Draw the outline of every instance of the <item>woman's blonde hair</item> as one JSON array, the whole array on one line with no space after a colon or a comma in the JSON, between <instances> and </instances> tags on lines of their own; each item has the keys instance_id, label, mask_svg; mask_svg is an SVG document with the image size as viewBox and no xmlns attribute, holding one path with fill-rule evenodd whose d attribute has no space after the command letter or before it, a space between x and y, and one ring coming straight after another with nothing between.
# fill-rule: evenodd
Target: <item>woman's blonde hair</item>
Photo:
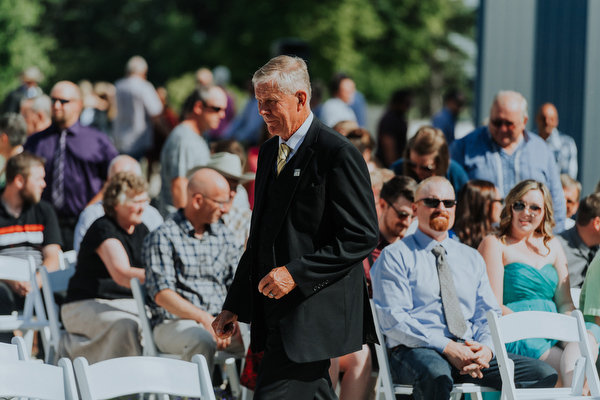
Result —
<instances>
[{"instance_id":1,"label":"woman's blonde hair","mask_svg":"<svg viewBox=\"0 0 600 400\"><path fill-rule=\"evenodd\" d=\"M545 247L549 250L547 243L553 238L552 231L555 225L552 198L547 186L543 183L533 180L524 180L517 184L509 193L505 199L505 206L501 213L501 218L497 235L504 243L507 235L509 235L512 227L513 213L512 207L515 202L520 201L530 190L538 190L542 193L544 201L544 214L541 222L535 231L543 236L543 242Z\"/></svg>"},{"instance_id":2,"label":"woman's blonde hair","mask_svg":"<svg viewBox=\"0 0 600 400\"><path fill-rule=\"evenodd\" d=\"M141 176L135 175L130 172L119 172L112 177L104 190L103 199L103 207L106 215L112 218L116 217L115 205L119 204L123 204L127 198L128 191L136 195L148 191L148 185L145 179Z\"/></svg>"}]
</instances>

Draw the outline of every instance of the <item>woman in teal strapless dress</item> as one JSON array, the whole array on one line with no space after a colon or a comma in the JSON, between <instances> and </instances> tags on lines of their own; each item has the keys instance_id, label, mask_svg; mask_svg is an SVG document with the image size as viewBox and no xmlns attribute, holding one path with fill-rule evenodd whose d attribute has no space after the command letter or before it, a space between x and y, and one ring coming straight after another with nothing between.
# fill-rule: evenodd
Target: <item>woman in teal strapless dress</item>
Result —
<instances>
[{"instance_id":1,"label":"woman in teal strapless dress","mask_svg":"<svg viewBox=\"0 0 600 400\"><path fill-rule=\"evenodd\" d=\"M514 312L529 310L564 313L568 314L575 309L571 296L566 257L559 241L551 234L554 225L552 201L548 188L542 183L530 179L519 183L511 190L506 199L498 232L485 238L478 249L484 258L491 286L501 306L503 315ZM535 338L507 344L507 351L518 354L544 360L556 369L559 374L558 386L570 386L575 362L579 355L578 343L572 343L565 346L552 340ZM588 331L592 348L598 348L598 340Z\"/></svg>"}]
</instances>

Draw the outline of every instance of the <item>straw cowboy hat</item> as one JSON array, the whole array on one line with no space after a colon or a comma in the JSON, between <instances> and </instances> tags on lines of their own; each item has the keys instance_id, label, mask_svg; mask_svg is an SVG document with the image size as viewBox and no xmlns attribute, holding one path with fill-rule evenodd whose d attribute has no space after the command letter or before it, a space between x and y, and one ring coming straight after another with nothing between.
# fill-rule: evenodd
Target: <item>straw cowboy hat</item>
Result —
<instances>
[{"instance_id":1,"label":"straw cowboy hat","mask_svg":"<svg viewBox=\"0 0 600 400\"><path fill-rule=\"evenodd\" d=\"M211 156L208 162L205 166L200 166L192 168L187 174L188 178L194 173L200 169L205 168L210 168L215 170L228 179L238 180L242 184L255 179L255 174L250 172L244 173L242 171L242 167L240 158L234 154L226 152L220 152L212 155Z\"/></svg>"}]
</instances>

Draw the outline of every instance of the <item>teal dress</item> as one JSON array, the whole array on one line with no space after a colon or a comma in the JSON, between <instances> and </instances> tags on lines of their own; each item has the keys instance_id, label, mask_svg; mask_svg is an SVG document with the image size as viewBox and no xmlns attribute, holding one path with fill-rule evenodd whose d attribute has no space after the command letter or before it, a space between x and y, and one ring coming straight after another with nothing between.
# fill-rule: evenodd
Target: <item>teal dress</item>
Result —
<instances>
[{"instance_id":1,"label":"teal dress","mask_svg":"<svg viewBox=\"0 0 600 400\"><path fill-rule=\"evenodd\" d=\"M503 303L514 312L523 311L535 311L558 312L553 299L558 283L558 275L553 265L548 264L539 269L525 263L512 263L505 265L504 276ZM510 343L506 345L508 352L538 359L553 346L557 343L557 341L543 338L533 338Z\"/></svg>"}]
</instances>

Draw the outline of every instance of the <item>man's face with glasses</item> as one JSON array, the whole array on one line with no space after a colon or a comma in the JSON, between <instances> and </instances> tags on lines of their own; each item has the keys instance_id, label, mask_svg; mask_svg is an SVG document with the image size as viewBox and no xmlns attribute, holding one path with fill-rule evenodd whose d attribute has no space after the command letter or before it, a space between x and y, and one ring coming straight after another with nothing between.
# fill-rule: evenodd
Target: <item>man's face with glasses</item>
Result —
<instances>
[{"instance_id":1,"label":"man's face with glasses","mask_svg":"<svg viewBox=\"0 0 600 400\"><path fill-rule=\"evenodd\" d=\"M401 196L393 201L382 198L381 204L382 210L382 217L380 220L380 230L385 234L391 237L403 238L412 221L414 216L412 212L412 202Z\"/></svg>"},{"instance_id":2,"label":"man's face with glasses","mask_svg":"<svg viewBox=\"0 0 600 400\"><path fill-rule=\"evenodd\" d=\"M527 118L523 116L520 106L520 102L513 100L504 100L496 103L492 106L488 128L493 139L500 147L505 148L519 141L523 135Z\"/></svg>"},{"instance_id":3,"label":"man's face with glasses","mask_svg":"<svg viewBox=\"0 0 600 400\"><path fill-rule=\"evenodd\" d=\"M222 119L225 118L225 112L227 105L227 97L224 91L218 87L213 87L210 91L210 95L208 99L200 102L202 105L202 113L200 117L207 123L204 124L209 129L217 129Z\"/></svg>"}]
</instances>

